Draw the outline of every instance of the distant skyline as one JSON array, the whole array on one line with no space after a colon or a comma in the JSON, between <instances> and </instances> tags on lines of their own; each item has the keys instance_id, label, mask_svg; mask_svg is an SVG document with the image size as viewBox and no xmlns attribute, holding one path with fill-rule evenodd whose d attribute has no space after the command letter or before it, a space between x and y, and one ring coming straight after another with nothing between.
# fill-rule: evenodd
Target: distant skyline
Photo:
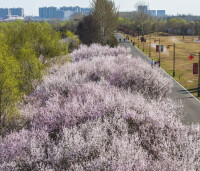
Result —
<instances>
[{"instance_id":1,"label":"distant skyline","mask_svg":"<svg viewBox=\"0 0 200 171\"><path fill-rule=\"evenodd\" d=\"M0 8L15 8L20 7L24 8L26 16L27 15L34 15L38 16L39 14L39 7L45 7L53 6L57 7L66 6L79 6L84 8L89 7L90 7L90 4L91 0L33 0L0 0ZM200 15L200 8L199 10L200 4L200 0L192 0L188 1L182 0L164 0L166 1L160 0L142 0L145 2L149 5L150 9L161 10L166 10L166 14L169 15L185 14ZM119 9L119 11L131 11L135 10L134 5L139 1L131 0L114 0L114 1L116 5Z\"/></svg>"}]
</instances>

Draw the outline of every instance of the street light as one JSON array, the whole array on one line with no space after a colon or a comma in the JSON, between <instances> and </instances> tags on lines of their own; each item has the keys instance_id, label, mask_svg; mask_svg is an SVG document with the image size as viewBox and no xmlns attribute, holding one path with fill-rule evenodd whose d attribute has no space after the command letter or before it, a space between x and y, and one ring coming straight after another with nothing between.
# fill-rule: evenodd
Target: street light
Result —
<instances>
[{"instance_id":1,"label":"street light","mask_svg":"<svg viewBox=\"0 0 200 171\"><path fill-rule=\"evenodd\" d=\"M149 36L147 36L147 38L150 37L149 48L149 57L151 57L151 35Z\"/></svg>"},{"instance_id":2,"label":"street light","mask_svg":"<svg viewBox=\"0 0 200 171\"><path fill-rule=\"evenodd\" d=\"M134 35L134 46L135 44L135 39L136 35Z\"/></svg>"},{"instance_id":3,"label":"street light","mask_svg":"<svg viewBox=\"0 0 200 171\"><path fill-rule=\"evenodd\" d=\"M144 51L144 42L146 42L146 40L144 36L144 33L142 33L141 42L143 42L143 53Z\"/></svg>"},{"instance_id":4,"label":"street light","mask_svg":"<svg viewBox=\"0 0 200 171\"><path fill-rule=\"evenodd\" d=\"M135 38L137 34L136 33L135 31L133 35L135 36L133 36L134 38L134 45L135 43Z\"/></svg>"},{"instance_id":5,"label":"street light","mask_svg":"<svg viewBox=\"0 0 200 171\"><path fill-rule=\"evenodd\" d=\"M143 53L144 51L144 39L143 41Z\"/></svg>"},{"instance_id":6,"label":"street light","mask_svg":"<svg viewBox=\"0 0 200 171\"><path fill-rule=\"evenodd\" d=\"M167 47L169 50L170 46L173 46L173 77L175 77L175 47L176 49L175 43L172 45L168 45Z\"/></svg>"},{"instance_id":7,"label":"street light","mask_svg":"<svg viewBox=\"0 0 200 171\"><path fill-rule=\"evenodd\" d=\"M151 57L151 36L150 34L150 38L149 49L149 57Z\"/></svg>"}]
</instances>

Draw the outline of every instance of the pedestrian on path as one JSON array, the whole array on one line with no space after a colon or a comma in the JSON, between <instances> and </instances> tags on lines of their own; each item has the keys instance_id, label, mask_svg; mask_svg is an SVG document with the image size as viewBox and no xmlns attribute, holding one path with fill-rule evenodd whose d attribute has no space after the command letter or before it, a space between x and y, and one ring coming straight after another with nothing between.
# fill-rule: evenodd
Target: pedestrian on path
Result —
<instances>
[{"instance_id":1,"label":"pedestrian on path","mask_svg":"<svg viewBox=\"0 0 200 171\"><path fill-rule=\"evenodd\" d=\"M155 63L153 59L151 61L151 66L154 67Z\"/></svg>"},{"instance_id":2,"label":"pedestrian on path","mask_svg":"<svg viewBox=\"0 0 200 171\"><path fill-rule=\"evenodd\" d=\"M154 66L156 66L160 67L160 62L158 61L157 60L154 64Z\"/></svg>"}]
</instances>

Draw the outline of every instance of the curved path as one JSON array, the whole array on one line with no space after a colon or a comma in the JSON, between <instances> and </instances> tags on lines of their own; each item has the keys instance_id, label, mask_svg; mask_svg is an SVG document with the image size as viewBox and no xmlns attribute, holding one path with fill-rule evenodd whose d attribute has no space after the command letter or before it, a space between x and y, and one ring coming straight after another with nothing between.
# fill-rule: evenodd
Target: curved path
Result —
<instances>
[{"instance_id":1,"label":"curved path","mask_svg":"<svg viewBox=\"0 0 200 171\"><path fill-rule=\"evenodd\" d=\"M186 114L184 118L183 122L187 124L196 123L200 123L200 101L191 94L181 85L170 76L163 70L163 72L171 78L174 82L174 86L172 89L171 97L174 99L181 99L183 103L184 107L184 110ZM124 38L121 34L117 33L115 35L119 41L120 38L122 40L120 44L120 46L123 46L127 48L131 48L131 52L133 56L134 57L138 57L143 59L149 63L150 65L151 59L142 52L136 47L135 47L128 41L126 40L124 43ZM161 69L162 71L162 68Z\"/></svg>"}]
</instances>

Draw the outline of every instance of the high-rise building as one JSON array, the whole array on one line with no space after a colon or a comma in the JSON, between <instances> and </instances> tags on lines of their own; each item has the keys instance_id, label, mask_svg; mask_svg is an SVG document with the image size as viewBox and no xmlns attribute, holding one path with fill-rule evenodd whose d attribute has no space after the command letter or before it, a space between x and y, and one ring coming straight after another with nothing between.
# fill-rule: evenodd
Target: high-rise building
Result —
<instances>
[{"instance_id":1,"label":"high-rise building","mask_svg":"<svg viewBox=\"0 0 200 171\"><path fill-rule=\"evenodd\" d=\"M48 18L57 18L57 10L59 10L55 7L49 7L47 11Z\"/></svg>"},{"instance_id":2,"label":"high-rise building","mask_svg":"<svg viewBox=\"0 0 200 171\"><path fill-rule=\"evenodd\" d=\"M4 19L11 15L11 10L7 8L0 8L0 18Z\"/></svg>"},{"instance_id":3,"label":"high-rise building","mask_svg":"<svg viewBox=\"0 0 200 171\"><path fill-rule=\"evenodd\" d=\"M166 12L165 10L157 10L157 16L160 17L164 17Z\"/></svg>"},{"instance_id":4,"label":"high-rise building","mask_svg":"<svg viewBox=\"0 0 200 171\"><path fill-rule=\"evenodd\" d=\"M55 7L42 7L44 8L39 8L39 17L42 18L50 19L55 18L57 17L57 13L58 9Z\"/></svg>"},{"instance_id":5,"label":"high-rise building","mask_svg":"<svg viewBox=\"0 0 200 171\"><path fill-rule=\"evenodd\" d=\"M72 14L79 13L87 14L92 10L89 8L81 8L77 6L75 7L62 7L59 9L55 7L45 7L39 8L39 17L45 19L49 19L58 18L63 20L67 20L68 19L72 16L74 15Z\"/></svg>"},{"instance_id":6,"label":"high-rise building","mask_svg":"<svg viewBox=\"0 0 200 171\"><path fill-rule=\"evenodd\" d=\"M24 9L22 8L11 8L10 11L11 11L11 15L19 16L20 17L24 17Z\"/></svg>"},{"instance_id":7,"label":"high-rise building","mask_svg":"<svg viewBox=\"0 0 200 171\"><path fill-rule=\"evenodd\" d=\"M73 7L68 7L64 6L59 9L62 11L67 11L80 12L82 11L80 7L79 6Z\"/></svg>"},{"instance_id":8,"label":"high-rise building","mask_svg":"<svg viewBox=\"0 0 200 171\"><path fill-rule=\"evenodd\" d=\"M137 12L142 12L148 14L152 16L164 17L166 15L166 11L164 10L156 10L158 11L154 10L148 10L148 6L146 5L139 5L137 8Z\"/></svg>"},{"instance_id":9,"label":"high-rise building","mask_svg":"<svg viewBox=\"0 0 200 171\"><path fill-rule=\"evenodd\" d=\"M91 12L91 8L80 8L79 6L73 7L66 7L64 6L60 8L60 10L65 11L73 11L75 13L83 13L87 14L87 13Z\"/></svg>"},{"instance_id":10,"label":"high-rise building","mask_svg":"<svg viewBox=\"0 0 200 171\"><path fill-rule=\"evenodd\" d=\"M39 17L42 18L46 18L47 16L47 7L42 7L44 8L39 8Z\"/></svg>"},{"instance_id":11,"label":"high-rise building","mask_svg":"<svg viewBox=\"0 0 200 171\"><path fill-rule=\"evenodd\" d=\"M138 12L142 12L147 13L148 11L148 6L144 5L139 5L138 8Z\"/></svg>"},{"instance_id":12,"label":"high-rise building","mask_svg":"<svg viewBox=\"0 0 200 171\"><path fill-rule=\"evenodd\" d=\"M156 10L148 10L148 13L152 16L156 16Z\"/></svg>"}]
</instances>

